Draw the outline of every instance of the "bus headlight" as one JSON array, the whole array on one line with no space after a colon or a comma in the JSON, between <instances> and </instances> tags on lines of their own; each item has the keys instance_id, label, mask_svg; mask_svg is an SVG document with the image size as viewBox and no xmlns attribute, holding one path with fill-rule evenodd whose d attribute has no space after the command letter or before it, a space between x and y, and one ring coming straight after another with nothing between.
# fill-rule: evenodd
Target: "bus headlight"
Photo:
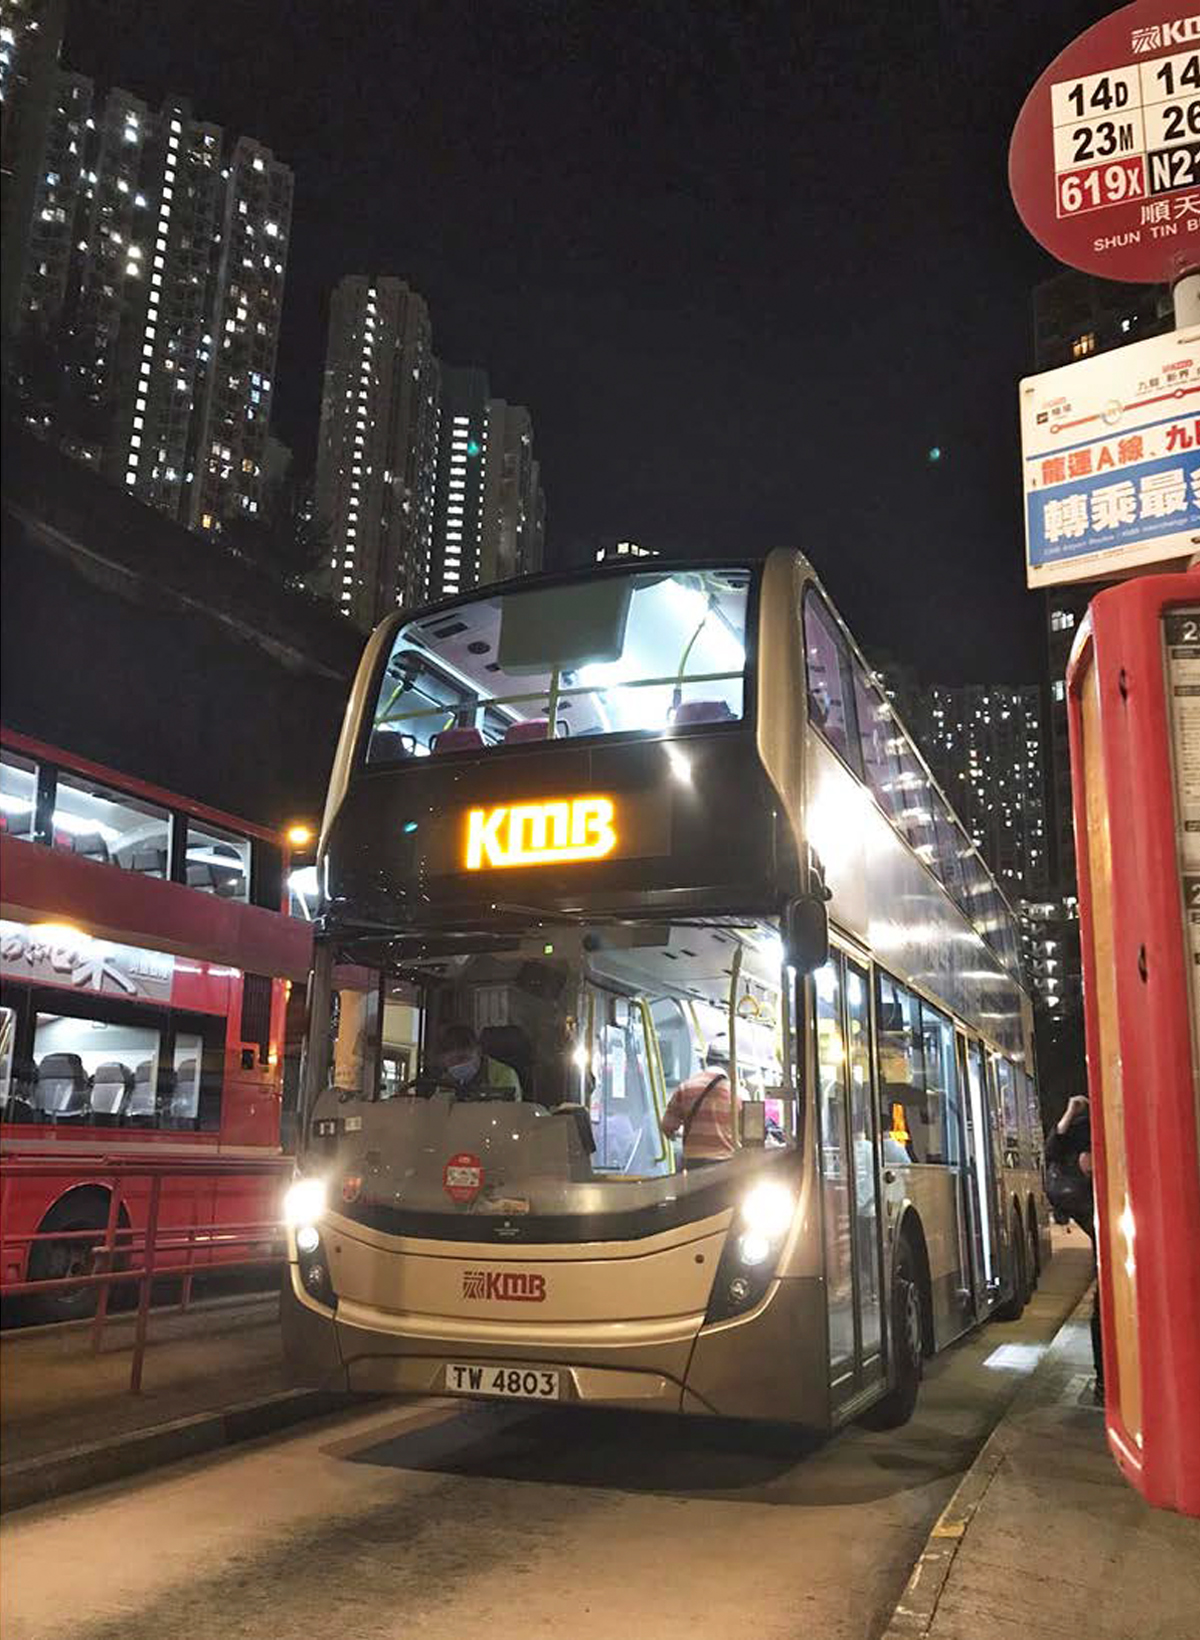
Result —
<instances>
[{"instance_id":1,"label":"bus headlight","mask_svg":"<svg viewBox=\"0 0 1200 1640\"><path fill-rule=\"evenodd\" d=\"M741 1263L753 1267L761 1264L770 1256L772 1245L771 1239L757 1231L751 1230L743 1233L739 1239L738 1250Z\"/></svg>"},{"instance_id":2,"label":"bus headlight","mask_svg":"<svg viewBox=\"0 0 1200 1640\"><path fill-rule=\"evenodd\" d=\"M302 1254L310 1254L315 1252L320 1245L320 1235L314 1224L305 1224L296 1230L295 1237L297 1249Z\"/></svg>"},{"instance_id":3,"label":"bus headlight","mask_svg":"<svg viewBox=\"0 0 1200 1640\"><path fill-rule=\"evenodd\" d=\"M297 1229L304 1226L312 1226L324 1213L327 1203L326 1187L322 1179L312 1177L296 1179L285 1194L283 1208L285 1222L290 1228Z\"/></svg>"},{"instance_id":4,"label":"bus headlight","mask_svg":"<svg viewBox=\"0 0 1200 1640\"><path fill-rule=\"evenodd\" d=\"M754 1238L754 1246L758 1245L759 1240L774 1241L782 1238L790 1226L796 1205L795 1197L787 1187L776 1182L763 1182L753 1188L742 1203L742 1217L747 1233L742 1239L744 1244ZM756 1259L743 1255L748 1263L758 1263L767 1254L762 1251Z\"/></svg>"},{"instance_id":5,"label":"bus headlight","mask_svg":"<svg viewBox=\"0 0 1200 1640\"><path fill-rule=\"evenodd\" d=\"M768 1179L753 1185L738 1209L740 1223L735 1220L727 1237L711 1292L706 1317L708 1323L728 1319L752 1308L764 1298L771 1284L782 1248L796 1210L796 1195L786 1184Z\"/></svg>"}]
</instances>

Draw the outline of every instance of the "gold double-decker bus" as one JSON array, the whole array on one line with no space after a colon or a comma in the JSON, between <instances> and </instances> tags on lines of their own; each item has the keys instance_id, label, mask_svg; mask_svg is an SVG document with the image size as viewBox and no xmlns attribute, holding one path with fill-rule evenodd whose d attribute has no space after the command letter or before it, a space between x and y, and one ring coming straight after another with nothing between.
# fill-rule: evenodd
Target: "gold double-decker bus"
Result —
<instances>
[{"instance_id":1,"label":"gold double-decker bus","mask_svg":"<svg viewBox=\"0 0 1200 1640\"><path fill-rule=\"evenodd\" d=\"M1019 1315L1047 1252L1029 1002L1020 984L1016 924L1005 900L800 553L777 550L760 563L642 563L492 587L382 624L369 642L351 696L325 809L298 1175L288 1197L290 1259L284 1290L284 1340L297 1380L358 1391L493 1396L785 1420L825 1429L862 1414L885 1426L911 1415L926 1357L987 1317Z\"/></svg>"}]
</instances>

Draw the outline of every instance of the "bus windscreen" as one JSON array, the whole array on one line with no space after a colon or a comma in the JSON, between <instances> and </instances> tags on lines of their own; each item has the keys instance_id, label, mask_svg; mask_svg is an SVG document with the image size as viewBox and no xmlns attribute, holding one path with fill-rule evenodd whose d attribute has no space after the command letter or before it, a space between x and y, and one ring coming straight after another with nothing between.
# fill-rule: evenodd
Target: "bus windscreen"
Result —
<instances>
[{"instance_id":1,"label":"bus windscreen","mask_svg":"<svg viewBox=\"0 0 1200 1640\"><path fill-rule=\"evenodd\" d=\"M746 629L751 572L738 567L626 574L612 570L594 578L473 598L402 625L386 665L367 752L367 764L379 766L446 752L479 752L502 745L637 732L659 735L669 729L738 723L745 715Z\"/></svg>"},{"instance_id":2,"label":"bus windscreen","mask_svg":"<svg viewBox=\"0 0 1200 1640\"><path fill-rule=\"evenodd\" d=\"M475 1219L572 1217L583 1231L595 1216L662 1210L726 1171L738 1176L767 1151L793 1148L796 1114L786 1065L784 971L778 932L762 923L748 926L589 927L393 968L372 965L367 952L351 947L331 955L332 1036L315 1050L326 1058L325 1095L316 1102L313 1131L340 1135L335 1169L354 1181L345 1209L385 1229L410 1218ZM740 1149L731 1121L731 1080L741 1107L750 1101L759 1111L757 1151Z\"/></svg>"}]
</instances>

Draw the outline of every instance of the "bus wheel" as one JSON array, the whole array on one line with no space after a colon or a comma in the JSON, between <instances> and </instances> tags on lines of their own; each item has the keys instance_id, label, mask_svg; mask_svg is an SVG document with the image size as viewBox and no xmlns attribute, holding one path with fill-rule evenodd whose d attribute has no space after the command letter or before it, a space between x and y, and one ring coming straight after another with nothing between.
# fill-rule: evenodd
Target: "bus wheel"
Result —
<instances>
[{"instance_id":1,"label":"bus wheel","mask_svg":"<svg viewBox=\"0 0 1200 1640\"><path fill-rule=\"evenodd\" d=\"M1013 1259L1013 1286L1011 1296L995 1309L996 1318L1003 1321L1017 1321L1023 1313L1029 1292L1027 1267L1028 1263L1028 1238L1022 1217L1014 1210L1010 1234Z\"/></svg>"},{"instance_id":2,"label":"bus wheel","mask_svg":"<svg viewBox=\"0 0 1200 1640\"><path fill-rule=\"evenodd\" d=\"M866 1427L879 1430L899 1427L909 1420L915 1408L923 1370L922 1297L916 1263L907 1240L902 1240L897 1250L892 1277L890 1338L894 1364L893 1382L887 1393L861 1417L861 1421Z\"/></svg>"},{"instance_id":3,"label":"bus wheel","mask_svg":"<svg viewBox=\"0 0 1200 1640\"><path fill-rule=\"evenodd\" d=\"M69 1198L52 1209L39 1226L39 1233L60 1230L64 1232L94 1230L96 1238L35 1242L29 1257L28 1276L31 1281L59 1279L69 1276L91 1274L95 1265L94 1248L102 1241L107 1222L108 1202L97 1194L88 1194L73 1200ZM94 1286L30 1297L27 1308L31 1318L41 1322L62 1322L90 1317L96 1310L98 1291Z\"/></svg>"},{"instance_id":4,"label":"bus wheel","mask_svg":"<svg viewBox=\"0 0 1200 1640\"><path fill-rule=\"evenodd\" d=\"M1040 1276L1040 1253L1038 1225L1035 1211L1031 1210L1028 1222L1027 1276L1027 1301L1032 1299L1037 1288Z\"/></svg>"}]
</instances>

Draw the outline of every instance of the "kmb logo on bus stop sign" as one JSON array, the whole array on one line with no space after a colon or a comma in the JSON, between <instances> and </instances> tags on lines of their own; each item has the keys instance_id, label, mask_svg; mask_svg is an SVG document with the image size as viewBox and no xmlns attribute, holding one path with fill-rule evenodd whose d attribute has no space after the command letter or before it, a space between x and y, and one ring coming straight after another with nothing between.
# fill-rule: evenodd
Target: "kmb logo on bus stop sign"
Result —
<instances>
[{"instance_id":1,"label":"kmb logo on bus stop sign","mask_svg":"<svg viewBox=\"0 0 1200 1640\"><path fill-rule=\"evenodd\" d=\"M583 861L603 858L611 853L618 841L614 826L615 808L612 799L602 796L587 796L469 810L467 821L465 867L469 871L564 861Z\"/></svg>"}]
</instances>

